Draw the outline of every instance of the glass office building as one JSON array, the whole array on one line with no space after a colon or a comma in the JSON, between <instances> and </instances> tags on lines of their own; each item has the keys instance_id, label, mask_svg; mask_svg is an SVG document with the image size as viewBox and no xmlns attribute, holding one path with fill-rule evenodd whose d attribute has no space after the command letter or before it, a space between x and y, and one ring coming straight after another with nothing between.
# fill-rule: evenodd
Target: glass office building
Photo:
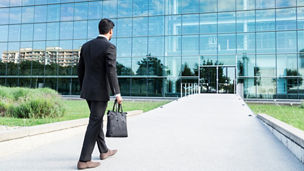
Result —
<instances>
[{"instance_id":1,"label":"glass office building","mask_svg":"<svg viewBox=\"0 0 304 171\"><path fill-rule=\"evenodd\" d=\"M127 96L180 96L181 83L198 83L201 87L201 93L234 93L241 90L246 98L283 99L304 99L304 0L105 0L101 1L90 0L0 0L0 85L30 87L48 87L58 90L62 95L79 94L79 85L77 77L77 63L79 59L79 51L83 43L98 36L98 23L101 18L111 18L115 24L114 36L111 42L117 46L117 69L122 95Z\"/></svg>"}]
</instances>

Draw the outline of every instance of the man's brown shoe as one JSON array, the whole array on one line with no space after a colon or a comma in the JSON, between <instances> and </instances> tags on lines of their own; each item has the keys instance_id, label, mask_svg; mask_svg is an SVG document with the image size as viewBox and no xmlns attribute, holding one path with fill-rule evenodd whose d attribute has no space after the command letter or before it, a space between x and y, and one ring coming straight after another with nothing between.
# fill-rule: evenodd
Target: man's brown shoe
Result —
<instances>
[{"instance_id":1,"label":"man's brown shoe","mask_svg":"<svg viewBox=\"0 0 304 171\"><path fill-rule=\"evenodd\" d=\"M117 153L118 150L114 149L116 150L107 150L109 151L105 153L101 153L100 155L100 159L103 160L111 156L112 156Z\"/></svg>"},{"instance_id":2,"label":"man's brown shoe","mask_svg":"<svg viewBox=\"0 0 304 171\"><path fill-rule=\"evenodd\" d=\"M91 162L93 161L81 162L79 161L77 165L77 167L79 170L83 169L94 168L99 166L101 164L98 162Z\"/></svg>"}]
</instances>

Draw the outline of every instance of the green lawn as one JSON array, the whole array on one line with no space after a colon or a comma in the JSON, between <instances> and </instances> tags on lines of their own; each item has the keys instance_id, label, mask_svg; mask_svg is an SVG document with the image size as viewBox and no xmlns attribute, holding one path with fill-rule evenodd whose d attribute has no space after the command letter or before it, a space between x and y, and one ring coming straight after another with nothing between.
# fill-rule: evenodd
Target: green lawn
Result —
<instances>
[{"instance_id":1,"label":"green lawn","mask_svg":"<svg viewBox=\"0 0 304 171\"><path fill-rule=\"evenodd\" d=\"M0 117L0 125L17 126L29 126L48 123L56 122L61 121L77 119L81 118L85 118L89 116L89 110L86 101L82 100L66 100L64 101L66 108L66 112L64 116L63 117L55 118L32 119L23 119L7 117ZM126 111L138 110L142 110L145 112L163 105L170 102L171 101L124 101L123 104L123 110ZM112 101L108 103L108 109L112 109L113 105L113 101Z\"/></svg>"},{"instance_id":2,"label":"green lawn","mask_svg":"<svg viewBox=\"0 0 304 171\"><path fill-rule=\"evenodd\" d=\"M290 106L280 105L260 104L248 104L248 105L252 110L255 114L262 113L267 114L286 123L298 128L304 130L304 109L299 107L300 106Z\"/></svg>"}]
</instances>

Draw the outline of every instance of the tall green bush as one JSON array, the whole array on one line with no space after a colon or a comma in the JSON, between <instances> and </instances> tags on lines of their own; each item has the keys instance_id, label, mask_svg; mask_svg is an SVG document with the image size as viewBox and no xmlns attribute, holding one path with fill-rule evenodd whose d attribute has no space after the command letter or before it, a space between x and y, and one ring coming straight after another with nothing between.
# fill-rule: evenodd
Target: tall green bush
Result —
<instances>
[{"instance_id":1,"label":"tall green bush","mask_svg":"<svg viewBox=\"0 0 304 171\"><path fill-rule=\"evenodd\" d=\"M64 109L63 101L58 93L54 90L48 88L44 88L34 89L26 88L12 87L14 88L4 87L0 86L0 115L4 116L22 118L44 118L49 117L54 118L63 116L65 112L65 107Z\"/></svg>"}]
</instances>

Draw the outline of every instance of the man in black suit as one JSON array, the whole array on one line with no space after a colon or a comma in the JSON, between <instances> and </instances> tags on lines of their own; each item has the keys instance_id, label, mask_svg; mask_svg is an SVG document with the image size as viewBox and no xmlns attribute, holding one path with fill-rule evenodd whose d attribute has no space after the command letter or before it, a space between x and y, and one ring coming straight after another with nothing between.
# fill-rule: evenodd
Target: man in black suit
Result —
<instances>
[{"instance_id":1,"label":"man in black suit","mask_svg":"<svg viewBox=\"0 0 304 171\"><path fill-rule=\"evenodd\" d=\"M91 157L96 141L97 143L101 160L105 159L110 156L114 155L117 151L108 149L105 143L105 138L103 130L103 118L110 96L110 90L116 96L116 100L120 105L122 102L116 69L116 47L108 41L112 39L114 23L108 19L102 19L99 23L99 31L100 35L96 38L87 42L81 47L80 58L78 66L78 77L80 82L81 92L80 97L86 99L90 110L89 124L88 124L79 161L77 165L78 169L94 168L101 164L98 162L92 162Z\"/></svg>"}]
</instances>

